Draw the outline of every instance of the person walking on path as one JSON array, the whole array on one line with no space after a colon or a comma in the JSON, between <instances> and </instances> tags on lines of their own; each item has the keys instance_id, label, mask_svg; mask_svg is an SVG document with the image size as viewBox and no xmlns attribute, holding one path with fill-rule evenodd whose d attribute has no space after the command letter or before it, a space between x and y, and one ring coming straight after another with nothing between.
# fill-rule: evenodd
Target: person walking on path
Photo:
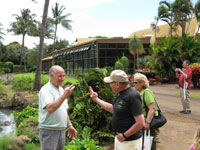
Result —
<instances>
[{"instance_id":1,"label":"person walking on path","mask_svg":"<svg viewBox=\"0 0 200 150\"><path fill-rule=\"evenodd\" d=\"M142 102L142 107L144 114L145 119L145 123L144 130L148 130L150 129L150 135L154 137L153 140L151 150L156 150L156 145L157 139L156 139L158 135L159 129L151 129L150 128L150 124L154 116L158 116L158 112L157 110L156 103L153 92L149 89L149 82L147 78L144 74L139 73L135 73L133 77L134 81L133 83L135 88L140 94Z\"/></svg>"},{"instance_id":2,"label":"person walking on path","mask_svg":"<svg viewBox=\"0 0 200 150\"><path fill-rule=\"evenodd\" d=\"M117 97L116 98L112 104L109 103L104 101L99 98L97 93L93 91L93 90L91 86L89 87L90 91L90 96L93 100L95 102L101 106L107 111L111 113L112 113L112 122L111 120L112 127L116 135L114 141L114 150L141 150L142 146L142 132L141 130L144 126L144 118L142 110L141 101L140 95L139 94L134 88L130 87L128 77L126 73L124 71L120 70L114 70L109 77L105 77L104 80L105 83L109 83L111 88L112 88L112 91L118 93Z\"/></svg>"},{"instance_id":3,"label":"person walking on path","mask_svg":"<svg viewBox=\"0 0 200 150\"><path fill-rule=\"evenodd\" d=\"M194 142L193 143L188 150L200 150L200 126L196 131L194 138Z\"/></svg>"},{"instance_id":4,"label":"person walking on path","mask_svg":"<svg viewBox=\"0 0 200 150\"><path fill-rule=\"evenodd\" d=\"M191 113L190 105L189 94L189 90L191 89L192 75L192 71L190 67L189 66L189 62L188 60L184 60L183 63L183 69L181 70L180 68L176 68L175 73L176 71L176 76L179 80L180 91L180 95L182 104L183 110L180 111L180 113L189 114Z\"/></svg>"},{"instance_id":5,"label":"person walking on path","mask_svg":"<svg viewBox=\"0 0 200 150\"><path fill-rule=\"evenodd\" d=\"M77 131L76 130L72 125L69 117L67 112L68 104L67 100L66 98L70 96L72 92L75 87L73 84L69 86L64 89L61 87L64 81L65 77L65 72L63 68L59 66L55 65L50 68L49 73L50 77L50 81L42 87L39 93L39 130L40 130L39 134L40 142L42 150L64 150L65 142L65 131L67 126L68 128L68 135L71 139L76 138Z\"/></svg>"}]
</instances>

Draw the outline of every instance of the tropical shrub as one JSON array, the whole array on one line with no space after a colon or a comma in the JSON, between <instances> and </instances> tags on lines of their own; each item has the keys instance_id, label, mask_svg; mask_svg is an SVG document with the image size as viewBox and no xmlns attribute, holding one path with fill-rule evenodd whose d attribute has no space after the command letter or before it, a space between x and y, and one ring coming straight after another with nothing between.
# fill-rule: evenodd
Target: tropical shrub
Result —
<instances>
[{"instance_id":1,"label":"tropical shrub","mask_svg":"<svg viewBox=\"0 0 200 150\"><path fill-rule=\"evenodd\" d=\"M138 70L136 70L137 73L141 73L145 75L146 75L146 76L148 79L153 78L155 78L156 72L157 71L152 70L148 67L139 67Z\"/></svg>"},{"instance_id":2,"label":"tropical shrub","mask_svg":"<svg viewBox=\"0 0 200 150\"><path fill-rule=\"evenodd\" d=\"M2 70L2 67L0 70L0 74L5 74L5 72L6 71Z\"/></svg>"},{"instance_id":3,"label":"tropical shrub","mask_svg":"<svg viewBox=\"0 0 200 150\"><path fill-rule=\"evenodd\" d=\"M100 140L105 141L105 139L110 139L114 137L110 125L111 118L111 114L102 109L101 107L94 102L93 101L90 97L88 86L92 86L93 90L97 92L100 98L108 102L113 103L113 102L115 95L110 88L109 84L105 84L103 80L104 77L109 75L110 73L106 68L102 69L96 68L92 68L94 69L89 69L87 73L83 74L76 74L76 78L79 80L79 84L76 84L76 87L73 92L69 99L69 107L68 111L70 115L70 118L76 128L78 128L86 126L90 127L92 129L91 134L92 138L96 140Z\"/></svg>"},{"instance_id":4,"label":"tropical shrub","mask_svg":"<svg viewBox=\"0 0 200 150\"><path fill-rule=\"evenodd\" d=\"M183 34L185 35L181 38L180 39L182 44L181 49L181 54L179 56L181 60L180 64L179 64L181 68L182 66L182 61L186 59L193 63L198 62L199 62L200 58L200 39L197 40L193 39L195 38L186 34Z\"/></svg>"},{"instance_id":5,"label":"tropical shrub","mask_svg":"<svg viewBox=\"0 0 200 150\"><path fill-rule=\"evenodd\" d=\"M179 64L179 57L181 53L181 44L179 39L175 37L171 37L173 38L161 38L161 40L159 44L155 43L152 46L153 54L150 58L149 56L150 67L158 73L161 77L168 76L175 76L174 70L175 70L177 64Z\"/></svg>"},{"instance_id":6,"label":"tropical shrub","mask_svg":"<svg viewBox=\"0 0 200 150\"><path fill-rule=\"evenodd\" d=\"M115 62L115 69L119 69L125 71L127 73L128 73L129 63L129 61L127 57L125 56L123 56Z\"/></svg>"},{"instance_id":7,"label":"tropical shrub","mask_svg":"<svg viewBox=\"0 0 200 150\"><path fill-rule=\"evenodd\" d=\"M65 150L103 150L103 148L100 148L102 147L96 145L96 142L92 139L91 138L91 133L92 129L87 126L86 125L83 129L82 127L77 130L79 130L78 133L77 139L76 139L70 141L67 137L67 143L66 141L67 146L65 146Z\"/></svg>"},{"instance_id":8,"label":"tropical shrub","mask_svg":"<svg viewBox=\"0 0 200 150\"><path fill-rule=\"evenodd\" d=\"M15 73L20 71L20 65L14 65L13 68L13 72ZM23 68L23 67L22 66L22 68Z\"/></svg>"},{"instance_id":9,"label":"tropical shrub","mask_svg":"<svg viewBox=\"0 0 200 150\"><path fill-rule=\"evenodd\" d=\"M193 63L188 66L192 69L193 74L194 73L200 73L200 63Z\"/></svg>"},{"instance_id":10,"label":"tropical shrub","mask_svg":"<svg viewBox=\"0 0 200 150\"><path fill-rule=\"evenodd\" d=\"M38 108L35 108L28 106L24 109L22 110L24 111L20 112L14 111L14 115L16 123L18 124L24 120L25 119L29 118L29 116L37 116L38 114Z\"/></svg>"},{"instance_id":11,"label":"tropical shrub","mask_svg":"<svg viewBox=\"0 0 200 150\"><path fill-rule=\"evenodd\" d=\"M13 68L13 63L11 62L7 62L3 63L5 62L0 62L0 74L3 74L12 72Z\"/></svg>"},{"instance_id":12,"label":"tropical shrub","mask_svg":"<svg viewBox=\"0 0 200 150\"><path fill-rule=\"evenodd\" d=\"M84 139L82 140L78 138L76 139L75 139L69 143L68 143L66 147L65 145L65 150L103 150L103 148L97 145L96 144L94 140L92 139Z\"/></svg>"},{"instance_id":13,"label":"tropical shrub","mask_svg":"<svg viewBox=\"0 0 200 150\"><path fill-rule=\"evenodd\" d=\"M32 78L28 76L20 76L22 77L17 78L19 77L13 77L11 80L12 87L14 90L19 91L31 90L32 86L33 86L33 82L34 82L33 78Z\"/></svg>"},{"instance_id":14,"label":"tropical shrub","mask_svg":"<svg viewBox=\"0 0 200 150\"><path fill-rule=\"evenodd\" d=\"M192 69L192 81L193 85L195 88L200 87L200 81L199 83L200 75L200 63L192 63L192 65L191 63L189 67Z\"/></svg>"},{"instance_id":15,"label":"tropical shrub","mask_svg":"<svg viewBox=\"0 0 200 150\"><path fill-rule=\"evenodd\" d=\"M160 43L154 43L151 47L153 51L153 55L149 57L150 67L154 70L162 77L169 77L171 81L172 80L175 79L175 68L182 68L182 62L186 59L191 61L192 62L198 62L196 61L200 59L200 48L199 50L200 45L200 41L198 41L194 40L194 38L186 34L184 34L182 38L175 37L167 38L166 37L162 38L161 39Z\"/></svg>"},{"instance_id":16,"label":"tropical shrub","mask_svg":"<svg viewBox=\"0 0 200 150\"><path fill-rule=\"evenodd\" d=\"M29 142L25 142L24 149L25 150L41 150L41 149L40 145L32 142L31 143Z\"/></svg>"},{"instance_id":17,"label":"tropical shrub","mask_svg":"<svg viewBox=\"0 0 200 150\"><path fill-rule=\"evenodd\" d=\"M28 106L20 112L14 111L14 116L17 126L17 135L25 135L30 138L32 142L40 143L39 142L38 132L39 132L37 128L38 124L38 108L35 108Z\"/></svg>"},{"instance_id":18,"label":"tropical shrub","mask_svg":"<svg viewBox=\"0 0 200 150\"><path fill-rule=\"evenodd\" d=\"M10 61L6 62L5 61L4 66L5 68L9 68L10 72L14 71L13 70L13 66L14 66L13 62L8 62Z\"/></svg>"},{"instance_id":19,"label":"tropical shrub","mask_svg":"<svg viewBox=\"0 0 200 150\"><path fill-rule=\"evenodd\" d=\"M4 67L4 62L1 62L0 60L0 68Z\"/></svg>"}]
</instances>

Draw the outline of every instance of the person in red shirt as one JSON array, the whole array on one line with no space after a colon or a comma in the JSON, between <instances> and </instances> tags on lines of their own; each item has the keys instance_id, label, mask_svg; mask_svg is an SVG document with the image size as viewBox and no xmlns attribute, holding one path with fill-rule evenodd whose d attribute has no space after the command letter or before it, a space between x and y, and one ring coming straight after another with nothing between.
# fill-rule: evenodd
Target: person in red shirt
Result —
<instances>
[{"instance_id":1,"label":"person in red shirt","mask_svg":"<svg viewBox=\"0 0 200 150\"><path fill-rule=\"evenodd\" d=\"M190 62L188 60L184 60L183 63L183 69L181 70L180 68L176 68L175 73L176 71L176 76L179 80L180 91L181 103L182 101L183 110L180 111L180 113L189 114L191 113L190 105L189 94L189 90L191 89L192 75L192 71L190 67L189 68L189 64Z\"/></svg>"}]
</instances>

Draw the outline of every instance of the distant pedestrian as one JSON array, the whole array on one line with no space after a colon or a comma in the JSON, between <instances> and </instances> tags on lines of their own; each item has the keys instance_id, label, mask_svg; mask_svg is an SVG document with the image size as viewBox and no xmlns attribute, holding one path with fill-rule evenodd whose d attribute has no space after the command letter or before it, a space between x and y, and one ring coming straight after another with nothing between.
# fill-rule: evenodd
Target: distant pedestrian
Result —
<instances>
[{"instance_id":1,"label":"distant pedestrian","mask_svg":"<svg viewBox=\"0 0 200 150\"><path fill-rule=\"evenodd\" d=\"M180 113L189 114L191 113L190 105L189 94L189 90L191 89L192 75L192 71L190 67L189 66L189 62L188 60L184 60L183 63L183 69L181 70L180 68L176 68L175 73L176 71L176 76L179 80L180 91L180 95L182 104L183 110L180 111Z\"/></svg>"},{"instance_id":2,"label":"distant pedestrian","mask_svg":"<svg viewBox=\"0 0 200 150\"><path fill-rule=\"evenodd\" d=\"M193 143L188 150L200 150L200 126L196 131L194 138L194 139Z\"/></svg>"}]
</instances>

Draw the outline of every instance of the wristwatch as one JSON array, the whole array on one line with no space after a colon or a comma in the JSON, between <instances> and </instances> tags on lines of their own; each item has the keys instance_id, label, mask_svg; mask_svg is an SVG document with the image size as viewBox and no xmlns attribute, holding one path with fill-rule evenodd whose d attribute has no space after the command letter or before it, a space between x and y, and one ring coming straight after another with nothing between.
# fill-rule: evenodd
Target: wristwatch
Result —
<instances>
[{"instance_id":1,"label":"wristwatch","mask_svg":"<svg viewBox=\"0 0 200 150\"><path fill-rule=\"evenodd\" d=\"M67 125L67 129L68 128L73 125L71 123Z\"/></svg>"},{"instance_id":2,"label":"wristwatch","mask_svg":"<svg viewBox=\"0 0 200 150\"><path fill-rule=\"evenodd\" d=\"M125 139L127 138L127 137L123 132L122 134Z\"/></svg>"}]
</instances>

